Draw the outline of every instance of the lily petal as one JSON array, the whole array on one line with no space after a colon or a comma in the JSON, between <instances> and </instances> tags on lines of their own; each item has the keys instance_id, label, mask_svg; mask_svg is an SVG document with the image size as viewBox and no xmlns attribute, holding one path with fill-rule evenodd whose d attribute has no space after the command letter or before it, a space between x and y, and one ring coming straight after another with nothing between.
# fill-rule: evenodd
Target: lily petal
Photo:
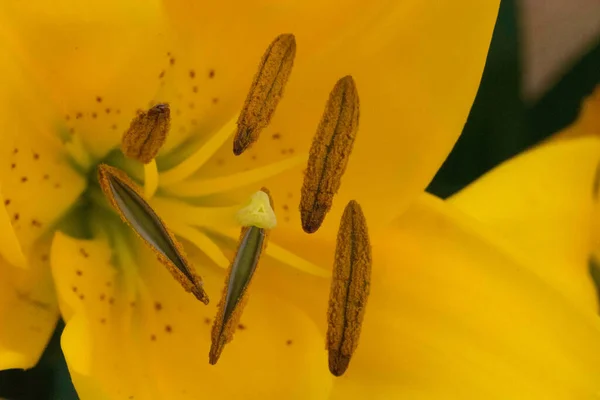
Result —
<instances>
[{"instance_id":1,"label":"lily petal","mask_svg":"<svg viewBox=\"0 0 600 400\"><path fill-rule=\"evenodd\" d=\"M29 369L36 364L53 332L58 318L58 308L48 267L48 242L35 246L30 259L29 268L24 270L13 267L0 257L0 333L0 370L15 368Z\"/></svg>"},{"instance_id":2,"label":"lily petal","mask_svg":"<svg viewBox=\"0 0 600 400\"><path fill-rule=\"evenodd\" d=\"M3 88L0 94L0 107L2 111L0 119L0 174L3 202L9 223L2 222L3 237L17 236L22 252L26 258L35 243L75 202L84 189L85 179L74 170L70 164L63 146L53 130L55 114L43 94L28 78L14 58L14 53L4 39L0 27L0 68L3 78ZM13 256L8 260L14 263L17 258ZM9 242L3 242L0 246L9 246ZM14 233L6 232L12 227Z\"/></svg>"},{"instance_id":3,"label":"lily petal","mask_svg":"<svg viewBox=\"0 0 600 400\"><path fill-rule=\"evenodd\" d=\"M205 397L214 398L304 398L327 399L332 378L319 372L319 366L326 365L326 354L323 349L323 337L312 322L297 308L275 296L259 291L253 293L235 337L216 367L208 364L211 319L215 314L215 303L205 307L185 293L170 277L150 252L140 248L138 262L122 263L117 269L108 263L111 253L108 244L103 240L81 241L57 233L53 244L52 266L62 310L67 322L62 343L69 367L80 395L85 397L87 390L102 390L105 395L115 397L196 399ZM222 290L223 272L219 267L206 267L206 289L215 297ZM103 398L96 393L89 393L90 398ZM84 249L87 257L82 256L80 249Z\"/></svg>"},{"instance_id":4,"label":"lily petal","mask_svg":"<svg viewBox=\"0 0 600 400\"><path fill-rule=\"evenodd\" d=\"M324 108L329 93L338 79L351 74L356 81L361 106L359 131L340 191L334 200L334 206L317 235L334 236L345 204L352 199L359 199L371 226L375 231L398 215L427 184L450 151L464 124L479 83L498 7L498 1L481 2L469 1L428 3L414 2L347 2L305 5L301 3L278 7L266 2L252 11L248 20L264 18L266 25L272 24L271 37L275 37L277 27L295 33L298 49L294 70L271 124L250 151L232 160L229 142L202 171L202 175L228 174L283 159L289 155L307 152ZM272 191L275 199L287 199L290 192L293 196L289 207L295 211L303 175L301 166L265 183ZM319 43L315 45L313 33L307 32L302 16L310 14L324 16L315 20L311 27L321 34ZM294 211L290 218L290 233L299 231L299 221ZM330 19L336 30L327 29ZM335 8L337 16L327 14ZM259 58L263 51L258 51L254 59ZM263 46L270 42L265 38Z\"/></svg>"},{"instance_id":5,"label":"lily petal","mask_svg":"<svg viewBox=\"0 0 600 400\"><path fill-rule=\"evenodd\" d=\"M138 108L146 109L148 102L154 100L159 86L159 73L168 63L166 40L167 36L162 28L158 1L93 1L80 4L69 0L60 0L56 2L34 1L27 5L14 1L3 2L0 8L0 23L4 39L11 43L16 57L31 79L46 92L61 113L62 123L84 142L88 151L99 158L116 145Z\"/></svg>"},{"instance_id":6,"label":"lily petal","mask_svg":"<svg viewBox=\"0 0 600 400\"><path fill-rule=\"evenodd\" d=\"M4 208L0 208L0 243L5 244L0 247L0 253L8 263L21 268L27 268L27 263L20 244L13 228L10 217L6 209L6 201L3 196L0 189L0 204L4 204Z\"/></svg>"},{"instance_id":7,"label":"lily petal","mask_svg":"<svg viewBox=\"0 0 600 400\"><path fill-rule=\"evenodd\" d=\"M496 238L476 221L438 199L423 195L383 237L375 238L374 259L370 298L360 342L346 375L335 381L332 399L366 398L375 399L402 398L421 399L594 398L600 389L597 377L600 373L600 322L593 310L577 308L558 291L548 285L528 267L518 263L495 245Z\"/></svg>"},{"instance_id":8,"label":"lily petal","mask_svg":"<svg viewBox=\"0 0 600 400\"><path fill-rule=\"evenodd\" d=\"M2 127L18 133L22 136L9 138L3 136L3 142L8 146L2 146L0 157L3 161L0 167L0 179L6 212L25 255L29 253L34 243L58 221L76 201L85 188L85 179L72 168L56 143L43 137L16 127L21 121L5 120L6 126Z\"/></svg>"},{"instance_id":9,"label":"lily petal","mask_svg":"<svg viewBox=\"0 0 600 400\"><path fill-rule=\"evenodd\" d=\"M495 230L504 240L504 249L532 268L534 272L545 279L549 285L554 287L578 304L594 310L598 308L596 290L589 276L588 262L592 247L593 220L592 215L597 196L594 190L597 169L600 164L600 137L583 137L569 140L553 141L533 149L502 164L451 198L451 202L458 208Z\"/></svg>"},{"instance_id":10,"label":"lily petal","mask_svg":"<svg viewBox=\"0 0 600 400\"><path fill-rule=\"evenodd\" d=\"M73 382L81 398L117 398L117 393L125 394L127 390L149 399L154 386L149 382L144 382L143 375L145 371L143 362L135 363L131 361L140 356L138 345L119 340L119 336L130 333L132 329L132 310L130 304L134 299L126 280L111 262L112 254L106 241L95 241L75 240L59 232L54 237L51 252L51 266L57 292L61 314L67 323L61 339L61 343ZM102 377L113 373L120 376L120 380L114 379L108 383L96 381L97 377Z\"/></svg>"}]
</instances>

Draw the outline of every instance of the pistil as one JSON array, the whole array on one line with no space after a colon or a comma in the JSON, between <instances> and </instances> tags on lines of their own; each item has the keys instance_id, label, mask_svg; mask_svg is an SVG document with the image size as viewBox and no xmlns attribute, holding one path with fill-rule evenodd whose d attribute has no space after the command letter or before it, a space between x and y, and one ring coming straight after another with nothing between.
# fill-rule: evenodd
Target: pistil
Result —
<instances>
[{"instance_id":1,"label":"pistil","mask_svg":"<svg viewBox=\"0 0 600 400\"><path fill-rule=\"evenodd\" d=\"M216 364L226 343L230 342L237 326L248 298L248 290L261 256L265 250L267 244L269 232L276 224L272 200L267 190L262 188L261 192L256 193L251 200L249 205L243 209L238 215L243 226L241 232L240 239L236 253L225 280L225 288L218 306L218 310L212 330L211 341L211 348L209 354L209 364Z\"/></svg>"}]
</instances>

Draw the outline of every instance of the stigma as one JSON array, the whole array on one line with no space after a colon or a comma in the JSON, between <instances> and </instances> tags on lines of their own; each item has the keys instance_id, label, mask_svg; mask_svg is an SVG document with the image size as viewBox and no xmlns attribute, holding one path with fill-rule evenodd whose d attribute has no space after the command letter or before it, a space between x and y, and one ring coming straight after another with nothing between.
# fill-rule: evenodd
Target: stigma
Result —
<instances>
[{"instance_id":1,"label":"stigma","mask_svg":"<svg viewBox=\"0 0 600 400\"><path fill-rule=\"evenodd\" d=\"M245 227L254 226L265 229L272 229L276 227L277 223L277 219L274 211L271 205L271 201L268 194L264 191L260 190L252 195L248 204L238 211L236 218L240 225Z\"/></svg>"}]
</instances>

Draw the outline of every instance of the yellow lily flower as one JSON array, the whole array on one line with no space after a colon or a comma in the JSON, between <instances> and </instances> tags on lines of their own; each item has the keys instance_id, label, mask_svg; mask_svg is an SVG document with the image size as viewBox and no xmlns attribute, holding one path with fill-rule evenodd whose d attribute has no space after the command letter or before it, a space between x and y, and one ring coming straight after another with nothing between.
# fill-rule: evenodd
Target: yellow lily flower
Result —
<instances>
[{"instance_id":1,"label":"yellow lily flower","mask_svg":"<svg viewBox=\"0 0 600 400\"><path fill-rule=\"evenodd\" d=\"M5 303L33 311L19 318L27 321L3 332L0 353L4 368L32 366L50 332L57 311L50 291L37 287L36 264L47 262L48 236L61 220L64 230L51 238L50 260L61 312L67 323L61 342L75 386L82 398L308 398L471 397L522 398L596 394L598 323L585 295L581 303L570 298L572 288L554 289L555 277L530 269L529 248L487 230L485 213L468 205L489 192L474 187L448 204L420 193L448 153L462 127L477 87L498 6L497 2L447 2L443 4L350 3L282 4L269 2L204 4L123 2L74 4L65 2L27 4L27 12L16 3L0 5L3 63L8 90L2 95L4 135L0 141L8 163L0 175L5 203L2 231L3 238L2 255L7 262L31 270L24 281L10 277ZM151 204L177 236L184 238L211 295L221 292L225 268L232 257L232 214L257 186L268 186L277 205L280 225L274 230L252 288L252 295L235 337L216 367L206 362L215 301L207 308L183 291L149 251L145 251L114 216L106 213L94 176L99 161L116 164L143 182ZM329 275L336 229L345 203L357 198L366 213L375 260L372 291L360 345L346 375L335 380L326 370L326 353L322 350ZM320 231L309 237L302 232L296 208L308 148L329 91L337 79L349 73L356 79L362 104L360 130L340 191ZM298 58L283 100L260 140L243 157L233 157L229 140L232 126L263 49L276 35L293 31L298 43ZM114 150L137 109L145 109L149 103L168 102L174 112L171 133L157 161L158 169L141 171ZM571 172L586 183L591 158L597 163L598 143L590 140L558 151L581 164ZM39 316L44 308L48 321L37 335L21 336ZM556 269L573 265L567 257L556 261ZM497 317L510 311L515 327ZM557 246L557 252L574 250Z\"/></svg>"},{"instance_id":2,"label":"yellow lily flower","mask_svg":"<svg viewBox=\"0 0 600 400\"><path fill-rule=\"evenodd\" d=\"M308 398L399 398L591 398L598 393L600 330L595 299L589 298L591 285L583 269L590 250L590 225L583 217L592 202L591 191L600 154L600 139L584 138L565 143L553 143L511 160L445 203L429 195L422 195L388 230L373 239L376 249L370 301L360 344L345 376L330 382L318 326L324 321L325 301L328 284L267 262L258 278L241 328L217 367L209 367L204 357L210 336L209 323L215 312L192 301L147 252L142 252L144 296L136 299L137 318L132 316L126 292L116 292L114 305L93 306L71 318L62 343L80 394L92 399L105 384L125 398L219 396L224 398L251 395ZM63 287L64 310L78 305L77 296L69 292L68 284L80 284L85 292L100 288L98 282L111 283L101 291L113 297L115 270L106 261L112 253L106 241L79 241L60 235L55 242L55 274L58 287ZM207 290L213 294L223 283L218 269L204 270ZM503 196L509 186L524 196L498 204L493 200ZM209 377L210 386L197 387L189 383L193 377ZM111 337L103 326L111 320L131 321L114 326ZM83 247L88 255L87 263L70 256ZM535 231L529 235L516 235L514 226ZM528 212L533 202L540 208L539 214ZM233 375L237 384L228 384ZM152 385L144 377L153 376ZM191 361L190 354L201 356ZM83 274L76 279L78 267Z\"/></svg>"}]
</instances>

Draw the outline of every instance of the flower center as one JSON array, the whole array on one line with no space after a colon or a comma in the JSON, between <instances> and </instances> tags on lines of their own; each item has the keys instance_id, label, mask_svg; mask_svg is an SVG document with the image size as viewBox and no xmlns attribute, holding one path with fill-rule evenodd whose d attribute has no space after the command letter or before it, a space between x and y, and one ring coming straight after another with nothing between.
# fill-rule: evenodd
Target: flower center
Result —
<instances>
[{"instance_id":1,"label":"flower center","mask_svg":"<svg viewBox=\"0 0 600 400\"><path fill-rule=\"evenodd\" d=\"M333 88L312 144L310 154L301 154L263 167L206 180L197 174L203 167L229 139L233 142L233 156L239 156L255 142L275 111L292 68L296 44L293 35L280 35L269 46L262 59L241 112L231 118L212 134L205 143L192 149L187 142L159 160L155 160L167 137L171 123L170 106L165 103L151 105L148 111L139 111L122 138L122 152L114 150L93 168L92 159L77 140L71 140L67 147L75 167L87 172L89 186L84 196L87 205L93 212L98 211L100 218L78 218L84 223L91 221L114 228L119 216L157 256L183 288L205 304L209 301L200 276L187 258L177 237L186 239L195 245L219 266L228 270L222 295L213 327L209 362L216 363L226 343L232 340L248 295L248 289L263 253L278 254L287 261L297 262L274 244L267 245L270 231L277 223L270 192L264 188L254 194L245 206L223 203L209 204L208 197L260 182L301 164L307 163L301 194L300 208L302 227L309 234L319 229L331 207L333 198L339 188L358 128L359 104L357 89L352 76L342 77ZM369 291L371 252L365 219L357 202L351 201L344 212L338 235L329 305L327 345L331 372L337 376L343 374L357 345ZM215 239L219 236L232 237L228 228L238 228L242 226L235 257L230 262ZM319 271L318 267L300 263L295 266L308 272Z\"/></svg>"}]
</instances>

